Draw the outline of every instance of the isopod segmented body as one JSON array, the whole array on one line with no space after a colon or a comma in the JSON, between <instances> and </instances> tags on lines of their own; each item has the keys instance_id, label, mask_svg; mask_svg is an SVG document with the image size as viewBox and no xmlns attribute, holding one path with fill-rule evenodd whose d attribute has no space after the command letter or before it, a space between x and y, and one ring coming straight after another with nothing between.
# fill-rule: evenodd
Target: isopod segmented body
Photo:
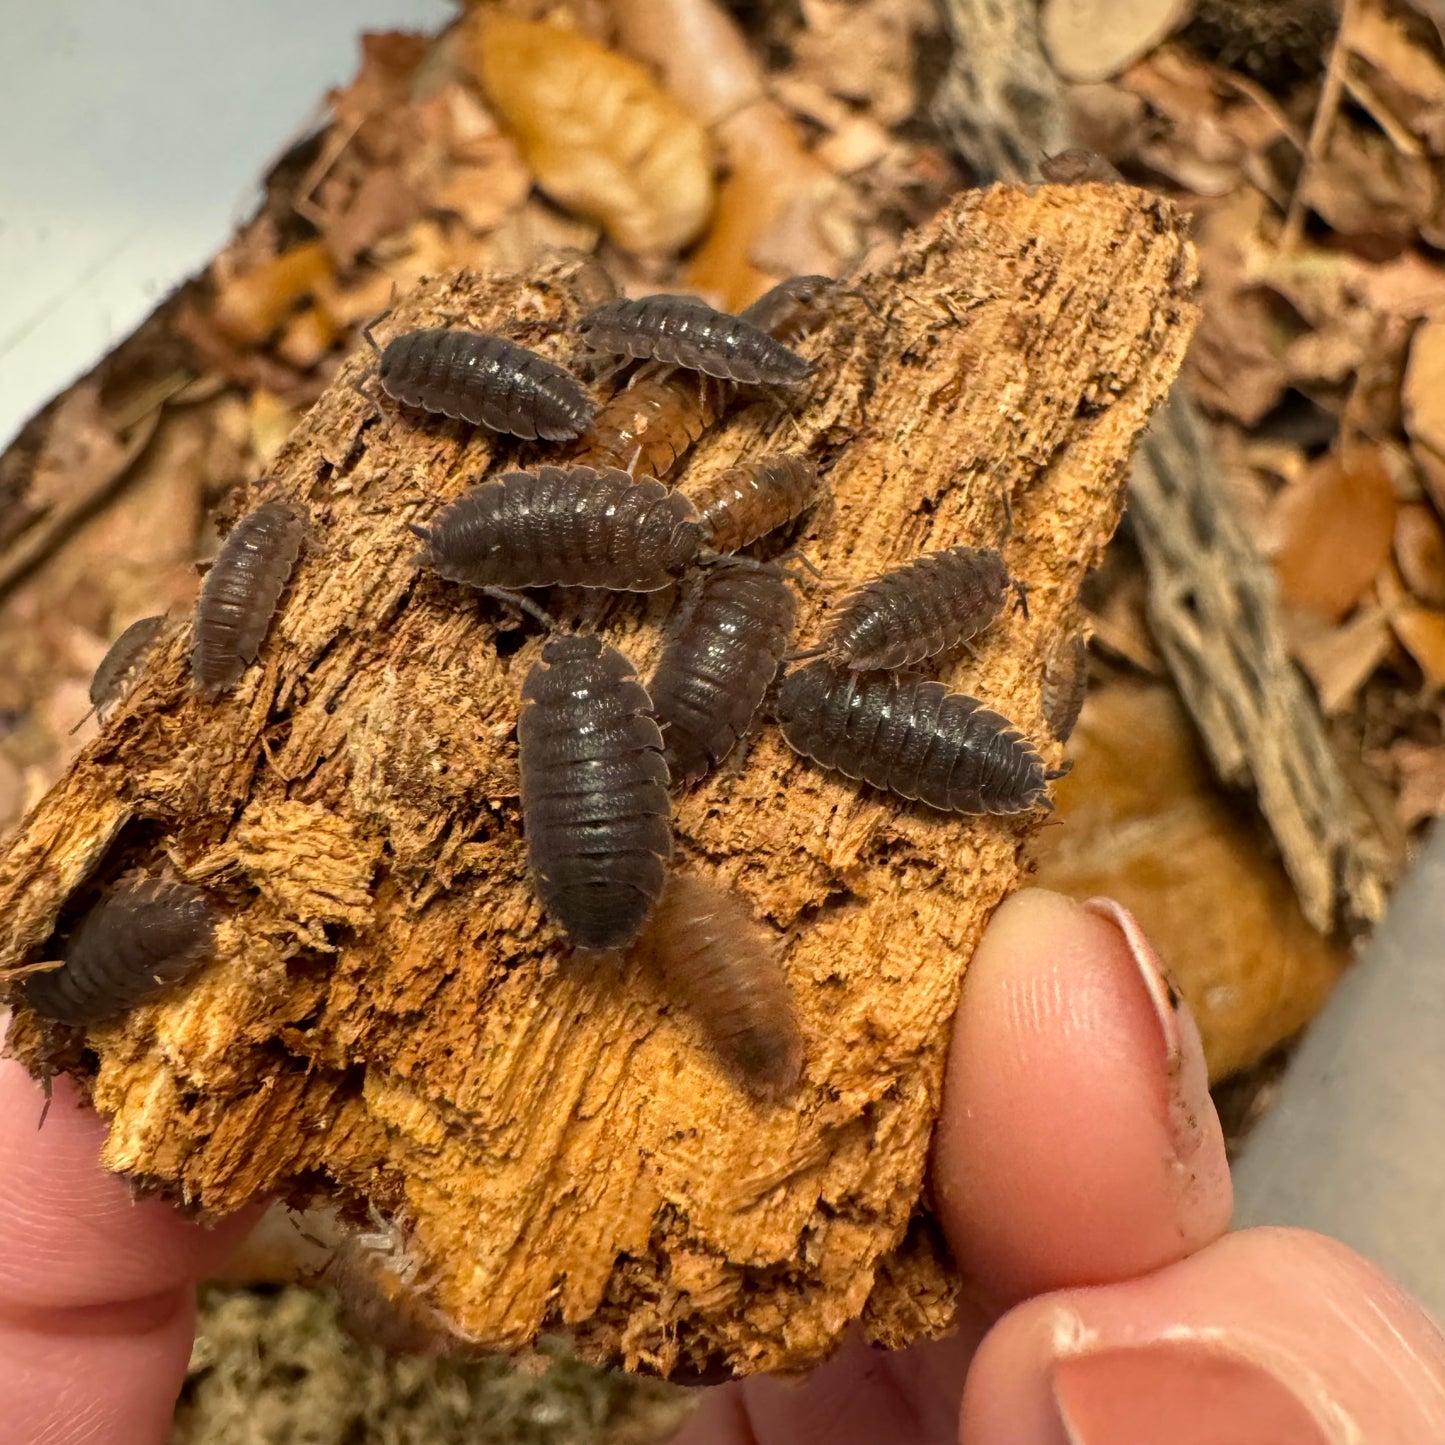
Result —
<instances>
[{"instance_id":1,"label":"isopod segmented body","mask_svg":"<svg viewBox=\"0 0 1445 1445\"><path fill-rule=\"evenodd\" d=\"M665 588L696 560L704 538L693 503L652 478L635 481L626 472L581 466L561 467L544 466L530 472L512 472L474 487L442 512L430 528L411 528L427 544L419 560L444 578L475 587L529 588L556 585L645 592Z\"/></svg>"},{"instance_id":2,"label":"isopod segmented body","mask_svg":"<svg viewBox=\"0 0 1445 1445\"><path fill-rule=\"evenodd\" d=\"M789 674L779 690L775 714L784 738L794 750L846 776L953 813L1009 814L1048 804L1046 786L1051 777L1037 751L1005 718L983 707L976 699L908 673L843 671L821 659Z\"/></svg>"},{"instance_id":3,"label":"isopod segmented body","mask_svg":"<svg viewBox=\"0 0 1445 1445\"><path fill-rule=\"evenodd\" d=\"M103 718L105 712L123 697L147 655L154 645L165 622L165 614L142 618L132 623L119 634L96 669L89 690L89 699L95 711Z\"/></svg>"},{"instance_id":4,"label":"isopod segmented body","mask_svg":"<svg viewBox=\"0 0 1445 1445\"><path fill-rule=\"evenodd\" d=\"M687 492L698 511L710 545L719 552L734 552L799 516L818 498L820 480L813 464L800 456L774 453L728 469Z\"/></svg>"},{"instance_id":5,"label":"isopod segmented body","mask_svg":"<svg viewBox=\"0 0 1445 1445\"><path fill-rule=\"evenodd\" d=\"M259 652L303 545L303 517L284 501L270 501L241 519L228 535L209 572L196 607L190 665L196 692L212 697L234 685Z\"/></svg>"},{"instance_id":6,"label":"isopod segmented body","mask_svg":"<svg viewBox=\"0 0 1445 1445\"><path fill-rule=\"evenodd\" d=\"M542 904L578 948L600 950L626 947L636 940L660 896L671 851L670 806L662 738L647 695L627 657L594 635L559 635L549 640L525 681L518 730L522 807L529 862Z\"/></svg>"},{"instance_id":7,"label":"isopod segmented body","mask_svg":"<svg viewBox=\"0 0 1445 1445\"><path fill-rule=\"evenodd\" d=\"M924 555L879 575L845 597L820 649L839 665L856 670L889 669L909 666L959 645L990 625L1002 609L1011 581L1002 556L995 550L959 546Z\"/></svg>"},{"instance_id":8,"label":"isopod segmented body","mask_svg":"<svg viewBox=\"0 0 1445 1445\"><path fill-rule=\"evenodd\" d=\"M577 325L584 342L594 350L639 359L653 359L737 383L775 385L793 384L805 380L811 372L811 363L762 329L729 313L721 312L692 297L663 294L635 300L619 299L594 308Z\"/></svg>"},{"instance_id":9,"label":"isopod segmented body","mask_svg":"<svg viewBox=\"0 0 1445 1445\"><path fill-rule=\"evenodd\" d=\"M781 281L740 312L738 318L769 333L775 340L788 344L801 338L820 322L824 309L823 300L836 283L829 278L819 275L800 275Z\"/></svg>"},{"instance_id":10,"label":"isopod segmented body","mask_svg":"<svg viewBox=\"0 0 1445 1445\"><path fill-rule=\"evenodd\" d=\"M193 886L152 878L126 886L96 905L79 925L65 950L63 967L31 976L24 982L24 1000L41 1016L66 1025L85 1026L112 1020L178 986L209 960L216 919L204 894Z\"/></svg>"},{"instance_id":11,"label":"isopod segmented body","mask_svg":"<svg viewBox=\"0 0 1445 1445\"><path fill-rule=\"evenodd\" d=\"M1058 641L1046 660L1041 697L1041 710L1053 736L1060 742L1067 742L1079 718L1085 698L1087 682L1087 646L1082 637L1075 635Z\"/></svg>"},{"instance_id":12,"label":"isopod segmented body","mask_svg":"<svg viewBox=\"0 0 1445 1445\"><path fill-rule=\"evenodd\" d=\"M381 353L378 372L382 389L395 400L525 439L564 440L580 436L592 423L597 406L574 375L547 359L500 336L460 329L431 328L407 332L391 340Z\"/></svg>"},{"instance_id":13,"label":"isopod segmented body","mask_svg":"<svg viewBox=\"0 0 1445 1445\"><path fill-rule=\"evenodd\" d=\"M675 468L680 459L722 412L717 388L696 385L693 380L681 380L677 372L659 365L646 367L602 407L579 459L588 463L661 478Z\"/></svg>"},{"instance_id":14,"label":"isopod segmented body","mask_svg":"<svg viewBox=\"0 0 1445 1445\"><path fill-rule=\"evenodd\" d=\"M797 1087L803 1064L803 1045L785 974L773 942L738 896L687 875L671 875L639 950L656 971L666 992L697 1019L726 1068L749 1093L764 1099L778 1099Z\"/></svg>"},{"instance_id":15,"label":"isopod segmented body","mask_svg":"<svg viewBox=\"0 0 1445 1445\"><path fill-rule=\"evenodd\" d=\"M797 613L791 592L780 568L724 558L703 570L683 597L649 689L665 743L665 755L673 785L692 783L720 763L750 726L788 646Z\"/></svg>"}]
</instances>

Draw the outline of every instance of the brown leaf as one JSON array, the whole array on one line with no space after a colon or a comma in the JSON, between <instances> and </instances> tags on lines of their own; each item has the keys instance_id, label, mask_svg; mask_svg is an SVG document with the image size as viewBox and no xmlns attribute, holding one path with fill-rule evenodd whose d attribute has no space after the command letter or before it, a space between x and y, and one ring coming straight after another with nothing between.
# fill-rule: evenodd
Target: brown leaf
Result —
<instances>
[{"instance_id":1,"label":"brown leaf","mask_svg":"<svg viewBox=\"0 0 1445 1445\"><path fill-rule=\"evenodd\" d=\"M1341 951L1309 928L1275 856L1221 799L1198 748L1192 726L1170 687L1115 684L1090 695L1070 746L1074 770L1055 794L1065 827L1043 830L1035 847L1041 855L1038 883L1080 899L1103 894L1119 900L1137 916L1187 999L1199 1025L1212 1079L1247 1066L1309 1019L1321 1005L1345 963ZM1149 756L1150 768L1141 771L1139 757Z\"/></svg>"},{"instance_id":2,"label":"brown leaf","mask_svg":"<svg viewBox=\"0 0 1445 1445\"><path fill-rule=\"evenodd\" d=\"M1382 132L1365 130L1342 115L1331 129L1324 148L1301 180L1301 198L1336 230L1348 236L1384 238L1395 244L1412 243L1421 227L1431 227L1437 204L1437 188L1430 164L1424 157L1403 155Z\"/></svg>"},{"instance_id":3,"label":"brown leaf","mask_svg":"<svg viewBox=\"0 0 1445 1445\"><path fill-rule=\"evenodd\" d=\"M1315 462L1298 482L1284 489L1276 501L1270 522L1275 541L1273 562L1284 602L1337 622L1355 605L1387 560L1393 536L1396 504L1391 480L1375 448L1358 447L1343 460L1333 454Z\"/></svg>"},{"instance_id":4,"label":"brown leaf","mask_svg":"<svg viewBox=\"0 0 1445 1445\"><path fill-rule=\"evenodd\" d=\"M1406 585L1418 600L1431 607L1445 607L1445 538L1434 510L1425 504L1411 503L1400 507L1396 522L1394 549L1397 566Z\"/></svg>"},{"instance_id":5,"label":"brown leaf","mask_svg":"<svg viewBox=\"0 0 1445 1445\"><path fill-rule=\"evenodd\" d=\"M472 161L456 165L434 193L435 204L459 215L471 230L479 234L488 233L510 212L523 203L531 188L531 178L514 143L509 137L495 133L485 146L479 141L471 147Z\"/></svg>"},{"instance_id":6,"label":"brown leaf","mask_svg":"<svg viewBox=\"0 0 1445 1445\"><path fill-rule=\"evenodd\" d=\"M1408 603L1391 608L1389 621L1397 637L1419 666L1427 686L1432 689L1445 688L1445 611Z\"/></svg>"},{"instance_id":7,"label":"brown leaf","mask_svg":"<svg viewBox=\"0 0 1445 1445\"><path fill-rule=\"evenodd\" d=\"M481 16L469 29L466 50L490 100L516 141L539 185L561 204L600 221L618 246L641 252L675 251L693 241L706 223L714 201L711 151L705 130L674 97L661 88L641 66L570 30L498 16Z\"/></svg>"},{"instance_id":8,"label":"brown leaf","mask_svg":"<svg viewBox=\"0 0 1445 1445\"><path fill-rule=\"evenodd\" d=\"M1445 457L1445 321L1430 321L1416 330L1410 349L1402 393L1405 427L1412 441Z\"/></svg>"},{"instance_id":9,"label":"brown leaf","mask_svg":"<svg viewBox=\"0 0 1445 1445\"><path fill-rule=\"evenodd\" d=\"M358 255L383 238L404 230L424 210L424 203L398 167L382 166L369 171L341 213L328 216L323 223L323 234L338 264L350 268Z\"/></svg>"},{"instance_id":10,"label":"brown leaf","mask_svg":"<svg viewBox=\"0 0 1445 1445\"><path fill-rule=\"evenodd\" d=\"M1365 609L1346 626L1338 627L1311 613L1285 612L1285 628L1291 652L1313 681L1322 711L1332 718L1350 709L1360 689L1389 654L1393 644L1386 614L1382 608Z\"/></svg>"},{"instance_id":11,"label":"brown leaf","mask_svg":"<svg viewBox=\"0 0 1445 1445\"><path fill-rule=\"evenodd\" d=\"M1436 55L1419 42L1397 15L1374 3L1359 4L1348 31L1349 48L1356 62L1351 73L1364 83L1352 87L1356 97L1387 131L1397 124L1416 136L1437 156L1445 152L1445 67Z\"/></svg>"},{"instance_id":12,"label":"brown leaf","mask_svg":"<svg viewBox=\"0 0 1445 1445\"><path fill-rule=\"evenodd\" d=\"M865 110L867 115L884 127L895 127L917 111L917 53L924 36L939 44L937 11L930 0L891 0L885 4L858 4L851 0L802 0L804 26L794 43L795 71L805 77L815 77L834 94Z\"/></svg>"},{"instance_id":13,"label":"brown leaf","mask_svg":"<svg viewBox=\"0 0 1445 1445\"><path fill-rule=\"evenodd\" d=\"M1401 825L1409 829L1425 819L1445 814L1445 746L1423 744L1403 738L1390 749L1391 759L1397 770L1399 781L1397 812Z\"/></svg>"},{"instance_id":14,"label":"brown leaf","mask_svg":"<svg viewBox=\"0 0 1445 1445\"><path fill-rule=\"evenodd\" d=\"M231 341L248 346L258 346L275 332L300 298L312 293L319 282L332 276L332 261L327 246L318 240L298 244L265 263L237 275L216 277L216 299L209 315L216 328Z\"/></svg>"}]
</instances>

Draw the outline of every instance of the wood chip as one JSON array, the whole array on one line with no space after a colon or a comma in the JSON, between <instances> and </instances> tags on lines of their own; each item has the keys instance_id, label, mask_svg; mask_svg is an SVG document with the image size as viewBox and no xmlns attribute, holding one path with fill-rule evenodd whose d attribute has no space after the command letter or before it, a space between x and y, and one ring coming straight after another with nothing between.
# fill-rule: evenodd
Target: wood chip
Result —
<instances>
[{"instance_id":1,"label":"wood chip","mask_svg":"<svg viewBox=\"0 0 1445 1445\"><path fill-rule=\"evenodd\" d=\"M1041 20L1043 38L1054 67L1066 78L1078 82L1096 82L1111 78L1145 55L1187 20L1193 9L1192 0L1045 0Z\"/></svg>"}]
</instances>

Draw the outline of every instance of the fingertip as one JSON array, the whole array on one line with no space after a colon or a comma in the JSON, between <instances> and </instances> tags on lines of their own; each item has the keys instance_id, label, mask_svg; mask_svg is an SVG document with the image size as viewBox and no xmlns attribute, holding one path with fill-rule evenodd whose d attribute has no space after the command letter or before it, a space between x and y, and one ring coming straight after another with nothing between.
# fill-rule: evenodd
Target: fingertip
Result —
<instances>
[{"instance_id":1,"label":"fingertip","mask_svg":"<svg viewBox=\"0 0 1445 1445\"><path fill-rule=\"evenodd\" d=\"M223 1221L212 1229L185 1220L163 1201L134 1199L125 1181L99 1164L106 1126L97 1114L81 1102L68 1078L56 1078L44 1127L38 1127L44 1105L42 1088L14 1060L0 1060L0 1300L8 1307L28 1309L85 1308L148 1297L173 1288L190 1286L234 1248L254 1219L247 1217Z\"/></svg>"},{"instance_id":2,"label":"fingertip","mask_svg":"<svg viewBox=\"0 0 1445 1445\"><path fill-rule=\"evenodd\" d=\"M1200 1038L1132 918L1107 900L1085 905L1043 890L1026 890L1011 897L996 913L968 969L950 1053L933 1163L933 1182L940 1215L962 1269L1006 1301L1069 1285L1126 1279L1186 1256L1227 1228L1232 1199L1221 1134L1210 1102Z\"/></svg>"},{"instance_id":3,"label":"fingertip","mask_svg":"<svg viewBox=\"0 0 1445 1445\"><path fill-rule=\"evenodd\" d=\"M1258 1229L1227 1236L1197 1254L1145 1278L1093 1289L1063 1291L1024 1302L1000 1321L977 1352L962 1402L963 1439L1025 1439L1032 1445L1153 1445L1162 1439L1180 1445L1231 1440L1247 1445L1340 1445L1352 1439L1431 1443L1445 1438L1445 1341L1425 1312L1376 1268L1341 1244L1306 1231Z\"/></svg>"}]
</instances>

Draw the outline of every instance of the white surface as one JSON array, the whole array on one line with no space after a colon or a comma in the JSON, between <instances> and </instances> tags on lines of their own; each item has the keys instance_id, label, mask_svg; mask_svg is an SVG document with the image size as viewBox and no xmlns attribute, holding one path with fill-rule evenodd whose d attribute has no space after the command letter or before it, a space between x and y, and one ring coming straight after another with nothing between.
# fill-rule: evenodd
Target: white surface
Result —
<instances>
[{"instance_id":1,"label":"white surface","mask_svg":"<svg viewBox=\"0 0 1445 1445\"><path fill-rule=\"evenodd\" d=\"M0 95L0 449L47 399L81 375L139 323L168 291L202 267L252 208L267 165L314 119L325 90L352 77L359 58L359 34L366 29L437 29L455 13L448 0L285 0L0 0L0 52L7 60Z\"/></svg>"}]
</instances>

